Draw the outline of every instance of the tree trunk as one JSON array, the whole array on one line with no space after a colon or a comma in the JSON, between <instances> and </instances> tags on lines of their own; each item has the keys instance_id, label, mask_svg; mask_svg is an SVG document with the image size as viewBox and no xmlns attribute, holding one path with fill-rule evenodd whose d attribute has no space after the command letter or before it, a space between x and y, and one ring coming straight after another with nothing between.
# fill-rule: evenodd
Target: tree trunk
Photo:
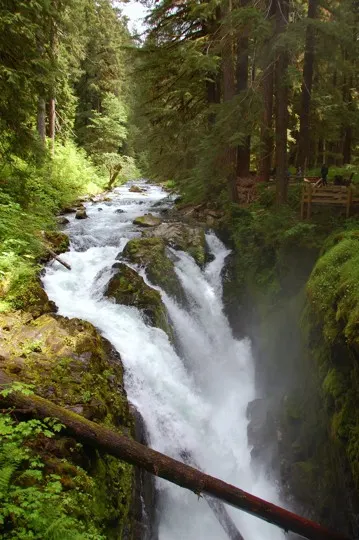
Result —
<instances>
[{"instance_id":1,"label":"tree trunk","mask_svg":"<svg viewBox=\"0 0 359 540\"><path fill-rule=\"evenodd\" d=\"M353 131L351 124L351 120L350 116L343 128L344 134L342 147L343 165L350 164L351 162L352 141ZM343 90L343 100L346 105L349 116L353 109L353 99L352 95L353 79L352 77L347 77L344 79ZM348 55L346 55L347 60Z\"/></svg>"},{"instance_id":2,"label":"tree trunk","mask_svg":"<svg viewBox=\"0 0 359 540\"><path fill-rule=\"evenodd\" d=\"M345 128L345 129L343 145L343 165L350 164L351 162L352 139L352 131L353 131L351 126L349 126Z\"/></svg>"},{"instance_id":3,"label":"tree trunk","mask_svg":"<svg viewBox=\"0 0 359 540\"><path fill-rule=\"evenodd\" d=\"M249 41L247 33L241 31L237 43L236 81L237 94L248 90L248 82L249 58L248 53ZM243 142L237 148L237 163L236 167L237 177L248 177L250 169L250 142L251 140L250 135L246 135ZM245 7L249 4L249 0L240 0L240 7Z\"/></svg>"},{"instance_id":4,"label":"tree trunk","mask_svg":"<svg viewBox=\"0 0 359 540\"><path fill-rule=\"evenodd\" d=\"M221 54L222 60L221 64L222 68L223 94L223 101L227 102L231 101L235 93L234 67L233 48L233 42L232 29L230 19L232 8L232 0L226 0L222 12L222 49ZM237 178L236 173L236 149L228 143L224 153L224 169L230 193L232 202L238 202Z\"/></svg>"},{"instance_id":5,"label":"tree trunk","mask_svg":"<svg viewBox=\"0 0 359 540\"><path fill-rule=\"evenodd\" d=\"M49 107L49 137L51 141L51 153L54 154L55 142L55 131L56 113L56 109L55 98L51 98L50 100Z\"/></svg>"},{"instance_id":6,"label":"tree trunk","mask_svg":"<svg viewBox=\"0 0 359 540\"><path fill-rule=\"evenodd\" d=\"M215 498L280 527L287 531L292 531L311 540L347 540L343 535L328 530L313 522L252 495L223 481L203 473L187 465L149 448L127 437L86 419L41 397L32 394L28 395L20 392L11 391L5 396L0 393L0 406L4 408L14 407L21 410L22 414L41 419L49 417L56 418L65 426L68 433L73 436L81 443L95 448L134 465L141 467L153 474L194 492L199 496L203 493ZM11 386L12 380L0 369L0 385L4 387Z\"/></svg>"},{"instance_id":7,"label":"tree trunk","mask_svg":"<svg viewBox=\"0 0 359 540\"><path fill-rule=\"evenodd\" d=\"M208 74L208 78L206 81L206 86L207 102L209 106L209 110L208 121L210 128L215 124L216 116L214 111L212 107L215 105L220 103L221 96L220 81L220 73L216 72L217 73L212 72ZM208 35L210 41L217 38L216 37L219 30L219 26L221 15L219 6L217 7L213 16L208 20L204 24L204 31L205 35Z\"/></svg>"},{"instance_id":8,"label":"tree trunk","mask_svg":"<svg viewBox=\"0 0 359 540\"><path fill-rule=\"evenodd\" d=\"M297 162L297 167L300 167L304 173L308 162L310 147L310 122L311 100L314 70L315 52L315 30L311 22L316 18L317 10L318 0L309 0L308 9L308 24L306 32L306 37L304 61L303 72L303 78L301 94L300 126L298 155Z\"/></svg>"},{"instance_id":9,"label":"tree trunk","mask_svg":"<svg viewBox=\"0 0 359 540\"><path fill-rule=\"evenodd\" d=\"M56 120L56 108L55 93L56 95L55 83L52 84L50 99L49 104L49 136L51 143L51 152L53 156L55 149L55 142ZM51 21L50 32L50 54L51 62L55 71L57 62L58 48L58 33L55 19L52 17ZM56 0L52 0L54 12L59 6L56 5Z\"/></svg>"},{"instance_id":10,"label":"tree trunk","mask_svg":"<svg viewBox=\"0 0 359 540\"><path fill-rule=\"evenodd\" d=\"M263 116L261 128L261 144L260 159L259 174L260 180L268 182L270 178L270 173L272 164L273 144L273 113L274 73L274 59L270 53L273 35L263 46L266 51L261 84L261 88L263 99ZM276 2L272 0L267 0L266 8L269 10L268 15L270 20L274 17L276 10Z\"/></svg>"},{"instance_id":11,"label":"tree trunk","mask_svg":"<svg viewBox=\"0 0 359 540\"><path fill-rule=\"evenodd\" d=\"M276 91L276 198L277 204L281 204L285 203L287 199L288 183L287 142L288 116L288 67L289 61L288 56L288 52L285 46L281 45L278 49L275 73ZM277 0L276 21L276 33L278 37L286 31L289 13L289 5L288 0Z\"/></svg>"},{"instance_id":12,"label":"tree trunk","mask_svg":"<svg viewBox=\"0 0 359 540\"><path fill-rule=\"evenodd\" d=\"M38 101L37 122L37 130L41 140L44 145L45 145L46 135L46 104L44 99L39 97Z\"/></svg>"}]
</instances>

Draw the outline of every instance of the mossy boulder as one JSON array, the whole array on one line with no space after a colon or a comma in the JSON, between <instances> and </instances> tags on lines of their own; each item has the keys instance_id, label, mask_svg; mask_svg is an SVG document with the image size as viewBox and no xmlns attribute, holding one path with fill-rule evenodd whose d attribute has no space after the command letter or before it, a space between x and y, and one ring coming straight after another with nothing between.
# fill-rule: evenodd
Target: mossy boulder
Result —
<instances>
[{"instance_id":1,"label":"mossy boulder","mask_svg":"<svg viewBox=\"0 0 359 540\"><path fill-rule=\"evenodd\" d=\"M28 312L34 317L38 317L43 314L48 313L55 313L57 310L56 305L48 297L42 286L41 281L35 269L30 270L26 268L23 272L19 272L10 282L4 283L0 295L11 307L11 308Z\"/></svg>"},{"instance_id":2,"label":"mossy boulder","mask_svg":"<svg viewBox=\"0 0 359 540\"><path fill-rule=\"evenodd\" d=\"M0 361L0 368L22 382L33 385L36 393L87 418L130 436L133 432L133 422L123 385L123 371L120 358L107 341L102 338L91 324L77 319L70 319L50 314L43 315L35 320L29 314L17 313L0 315L0 338L2 343ZM60 476L65 490L75 484L71 464L79 465L93 478L93 486L89 492L88 504L95 521L101 528L105 537L111 539L132 538L132 521L131 510L134 475L131 466L110 456L104 456L90 448L80 446L72 439L63 435L52 439L45 449L42 444L35 448L52 472Z\"/></svg>"},{"instance_id":3,"label":"mossy boulder","mask_svg":"<svg viewBox=\"0 0 359 540\"><path fill-rule=\"evenodd\" d=\"M133 222L134 224L143 227L153 227L157 226L161 223L161 219L151 214L145 214L145 215L135 218Z\"/></svg>"},{"instance_id":4,"label":"mossy boulder","mask_svg":"<svg viewBox=\"0 0 359 540\"><path fill-rule=\"evenodd\" d=\"M205 263L206 257L206 250L205 233L202 227L191 226L180 222L165 222L153 229L145 232L145 237L155 237L162 238L166 244L178 250L181 250L189 253L201 267Z\"/></svg>"},{"instance_id":5,"label":"mossy boulder","mask_svg":"<svg viewBox=\"0 0 359 540\"><path fill-rule=\"evenodd\" d=\"M52 250L58 255L69 250L70 243L69 237L65 233L57 231L45 231L44 234L44 238L46 242ZM66 222L68 223L68 219Z\"/></svg>"},{"instance_id":6,"label":"mossy boulder","mask_svg":"<svg viewBox=\"0 0 359 540\"><path fill-rule=\"evenodd\" d=\"M161 287L166 292L182 304L185 300L184 293L179 280L175 272L173 261L167 255L165 241L161 238L137 238L129 241L126 246L121 256L132 263L145 267L147 276L152 283Z\"/></svg>"},{"instance_id":7,"label":"mossy boulder","mask_svg":"<svg viewBox=\"0 0 359 540\"><path fill-rule=\"evenodd\" d=\"M116 263L116 273L109 282L105 292L105 296L113 298L117 303L135 307L143 311L144 315L151 325L163 329L172 339L172 331L168 321L166 309L161 299L160 293L146 284L142 277L134 270L123 263Z\"/></svg>"}]
</instances>

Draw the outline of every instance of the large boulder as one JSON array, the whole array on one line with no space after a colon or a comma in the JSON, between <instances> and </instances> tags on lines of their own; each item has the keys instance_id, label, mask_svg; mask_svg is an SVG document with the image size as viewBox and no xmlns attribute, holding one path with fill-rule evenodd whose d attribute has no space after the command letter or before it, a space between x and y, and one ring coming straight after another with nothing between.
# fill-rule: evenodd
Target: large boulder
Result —
<instances>
[{"instance_id":1,"label":"large boulder","mask_svg":"<svg viewBox=\"0 0 359 540\"><path fill-rule=\"evenodd\" d=\"M133 223L142 227L154 227L160 225L161 221L161 219L152 215L153 214L145 214L144 216L140 216L134 219Z\"/></svg>"},{"instance_id":2,"label":"large boulder","mask_svg":"<svg viewBox=\"0 0 359 540\"><path fill-rule=\"evenodd\" d=\"M176 249L188 252L196 261L199 265L203 265L205 263L206 255L205 233L202 227L191 226L180 222L165 222L149 231L144 232L146 237L158 237L163 239L166 244Z\"/></svg>"},{"instance_id":3,"label":"large boulder","mask_svg":"<svg viewBox=\"0 0 359 540\"><path fill-rule=\"evenodd\" d=\"M134 434L134 424L123 385L123 370L120 357L89 323L76 319L72 319L46 314L34 320L27 314L14 313L0 316L0 338L1 342L0 369L23 383L31 384L35 393L93 421L130 436ZM131 531L134 527L133 518L134 472L132 467L126 463L85 446L61 432L59 436L44 441L42 437L31 442L31 450L45 463L44 474L57 474L65 491L75 490L83 506L76 511L81 520L83 515L93 514L93 519L106 538L124 538L123 530ZM88 477L87 483L81 482L84 472Z\"/></svg>"},{"instance_id":4,"label":"large boulder","mask_svg":"<svg viewBox=\"0 0 359 540\"><path fill-rule=\"evenodd\" d=\"M115 266L117 270L116 274L112 277L108 284L105 292L105 296L112 298L119 304L123 304L129 306L133 306L143 311L144 314L151 325L163 329L172 339L172 332L169 324L165 306L162 302L160 293L146 284L142 277L134 270L123 263L116 263Z\"/></svg>"},{"instance_id":5,"label":"large boulder","mask_svg":"<svg viewBox=\"0 0 359 540\"><path fill-rule=\"evenodd\" d=\"M165 243L162 238L137 238L129 241L126 245L124 250L120 256L132 263L145 267L147 276L152 283L159 286L171 296L175 297L177 301L183 303L185 300L183 290L174 269L173 261L168 257Z\"/></svg>"}]
</instances>

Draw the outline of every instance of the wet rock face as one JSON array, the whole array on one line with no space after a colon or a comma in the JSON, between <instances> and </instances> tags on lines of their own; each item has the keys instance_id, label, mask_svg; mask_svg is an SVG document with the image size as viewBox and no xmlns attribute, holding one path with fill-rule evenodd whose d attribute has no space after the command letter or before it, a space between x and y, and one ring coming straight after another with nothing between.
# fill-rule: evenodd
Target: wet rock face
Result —
<instances>
[{"instance_id":1,"label":"wet rock face","mask_svg":"<svg viewBox=\"0 0 359 540\"><path fill-rule=\"evenodd\" d=\"M134 533L131 540L158 540L158 530L155 519L156 507L157 500L154 476L139 467L135 467L135 486L133 498L132 512L134 523ZM131 412L135 420L135 440L140 443L148 446L149 439L147 430L142 417L135 407L131 405Z\"/></svg>"},{"instance_id":2,"label":"wet rock face","mask_svg":"<svg viewBox=\"0 0 359 540\"><path fill-rule=\"evenodd\" d=\"M29 313L16 313L0 315L0 337L1 345L0 368L22 382L33 385L36 393L91 420L130 436L134 433L134 426L123 385L123 370L120 357L106 340L102 338L91 324L77 319L69 319L51 314L45 314L34 320ZM64 484L73 482L72 476L67 477L64 464L70 469L72 464L78 465L87 471L94 483L91 498L91 507L96 508L96 517L103 528L106 538L115 538L122 539L124 529L132 531L132 518L130 510L132 502L134 479L134 472L131 466L112 457L98 453L89 448L76 445L76 441L63 435L52 440L51 444L45 451L41 445L36 450L47 463L51 464L51 470L60 476Z\"/></svg>"},{"instance_id":3,"label":"wet rock face","mask_svg":"<svg viewBox=\"0 0 359 540\"><path fill-rule=\"evenodd\" d=\"M273 416L271 413L271 405L267 399L256 399L248 404L247 411L247 416L249 420L247 431L248 441L249 445L253 446L251 453L252 460L260 464L264 463L270 465L270 470L276 475L278 474L279 466L277 457L278 453L278 434L276 424Z\"/></svg>"},{"instance_id":4,"label":"wet rock face","mask_svg":"<svg viewBox=\"0 0 359 540\"><path fill-rule=\"evenodd\" d=\"M153 227L157 226L161 223L161 219L152 215L153 214L145 214L144 216L140 216L134 219L133 223L136 225L143 227Z\"/></svg>"},{"instance_id":5,"label":"wet rock face","mask_svg":"<svg viewBox=\"0 0 359 540\"><path fill-rule=\"evenodd\" d=\"M172 332L168 320L166 309L162 302L160 293L146 284L142 277L138 275L136 271L132 269L123 263L115 263L116 273L109 282L105 292L105 296L115 299L116 303L135 307L141 310L149 321L151 325L162 329L172 338Z\"/></svg>"},{"instance_id":6,"label":"wet rock face","mask_svg":"<svg viewBox=\"0 0 359 540\"><path fill-rule=\"evenodd\" d=\"M183 290L174 269L174 264L167 255L164 239L155 237L157 238L142 238L130 240L126 245L124 250L120 256L122 258L140 266L145 267L148 278L152 283L161 287L170 295L174 297L179 303L185 303L185 299Z\"/></svg>"},{"instance_id":7,"label":"wet rock face","mask_svg":"<svg viewBox=\"0 0 359 540\"><path fill-rule=\"evenodd\" d=\"M162 238L166 244L176 249L188 252L196 261L200 265L205 264L206 254L205 233L203 228L192 226L179 222L169 222L167 223L162 223L158 226L144 233L145 237L153 237Z\"/></svg>"}]
</instances>

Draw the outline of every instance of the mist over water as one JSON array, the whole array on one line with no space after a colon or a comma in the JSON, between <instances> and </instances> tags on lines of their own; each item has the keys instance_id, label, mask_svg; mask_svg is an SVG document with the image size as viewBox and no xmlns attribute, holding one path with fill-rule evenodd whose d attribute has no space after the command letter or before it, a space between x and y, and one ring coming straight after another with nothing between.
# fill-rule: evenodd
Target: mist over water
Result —
<instances>
[{"instance_id":1,"label":"mist over water","mask_svg":"<svg viewBox=\"0 0 359 540\"><path fill-rule=\"evenodd\" d=\"M91 203L87 205L88 220L80 221L72 216L66 230L71 239L71 250L61 257L73 267L70 272L55 262L48 267L43 282L50 299L56 302L61 315L85 319L95 325L120 353L125 369L125 384L129 400L137 407L144 419L150 438L150 447L180 460L187 456L204 471L274 503L279 503L276 488L265 477L262 471L253 471L250 461L250 448L247 441L247 425L246 410L248 403L256 397L254 384L253 361L249 342L235 340L223 311L221 273L228 251L213 233L207 234L207 243L215 259L202 271L188 254L174 250L175 267L188 301L187 309L182 308L162 290L161 294L174 327L177 343L176 351L162 330L147 326L140 312L135 308L114 304L103 296L103 290L113 273L112 264L129 239L140 235L139 230L131 224L134 218L149 211L156 213L156 207L150 208L168 195L158 187L144 184L145 194L129 193L129 185L116 189L107 203ZM159 494L159 540L228 540L226 535L205 501L194 494L157 478ZM246 540L280 540L285 537L280 530L229 506L228 511Z\"/></svg>"}]
</instances>

